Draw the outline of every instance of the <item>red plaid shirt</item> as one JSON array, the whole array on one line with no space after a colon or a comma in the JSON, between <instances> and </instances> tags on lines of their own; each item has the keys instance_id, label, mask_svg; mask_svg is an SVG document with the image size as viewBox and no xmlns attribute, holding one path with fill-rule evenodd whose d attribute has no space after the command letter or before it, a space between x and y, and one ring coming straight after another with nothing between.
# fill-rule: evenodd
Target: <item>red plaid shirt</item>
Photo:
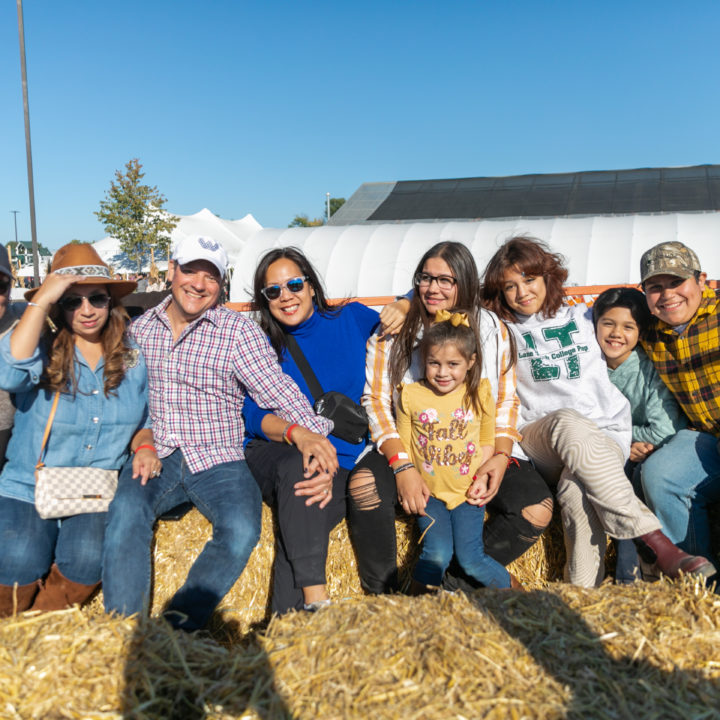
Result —
<instances>
[{"instance_id":1,"label":"red plaid shirt","mask_svg":"<svg viewBox=\"0 0 720 720\"><path fill-rule=\"evenodd\" d=\"M222 306L214 306L183 330L177 341L173 341L172 331L166 309L171 300L170 296L156 307L149 310L132 324L130 331L144 354L148 372L149 406L155 442L160 457L166 457L179 447L192 473L196 473L222 463L244 459L243 447L244 427L242 412L245 395L250 394L259 406L275 410L280 416L326 436L333 428L332 422L314 413L307 399L290 377L283 372L267 339L256 323Z\"/></svg>"}]
</instances>

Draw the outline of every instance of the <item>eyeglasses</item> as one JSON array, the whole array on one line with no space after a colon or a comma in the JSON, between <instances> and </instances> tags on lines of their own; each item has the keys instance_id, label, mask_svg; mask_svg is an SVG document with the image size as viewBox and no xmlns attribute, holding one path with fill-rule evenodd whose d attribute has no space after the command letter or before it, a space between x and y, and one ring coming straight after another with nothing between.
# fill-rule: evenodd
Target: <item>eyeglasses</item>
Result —
<instances>
[{"instance_id":1,"label":"eyeglasses","mask_svg":"<svg viewBox=\"0 0 720 720\"><path fill-rule=\"evenodd\" d=\"M2 278L4 279L0 279L0 295L4 294L9 290L10 286L10 282L8 279Z\"/></svg>"},{"instance_id":2,"label":"eyeglasses","mask_svg":"<svg viewBox=\"0 0 720 720\"><path fill-rule=\"evenodd\" d=\"M290 279L284 283L270 285L262 288L261 292L268 301L277 300L285 287L288 291L294 294L300 293L303 289L306 281L308 280L307 276L303 276Z\"/></svg>"},{"instance_id":3,"label":"eyeglasses","mask_svg":"<svg viewBox=\"0 0 720 720\"><path fill-rule=\"evenodd\" d=\"M417 286L430 286L434 280L437 282L438 286L441 290L451 290L456 285L457 281L454 277L445 275L435 276L422 272L418 272L415 276L414 281Z\"/></svg>"},{"instance_id":4,"label":"eyeglasses","mask_svg":"<svg viewBox=\"0 0 720 720\"><path fill-rule=\"evenodd\" d=\"M69 295L65 296L58 301L58 305L65 311L69 312L73 312L80 308L85 297L94 308L100 309L108 306L110 299L109 295L102 293L97 293L88 296L74 295Z\"/></svg>"}]
</instances>

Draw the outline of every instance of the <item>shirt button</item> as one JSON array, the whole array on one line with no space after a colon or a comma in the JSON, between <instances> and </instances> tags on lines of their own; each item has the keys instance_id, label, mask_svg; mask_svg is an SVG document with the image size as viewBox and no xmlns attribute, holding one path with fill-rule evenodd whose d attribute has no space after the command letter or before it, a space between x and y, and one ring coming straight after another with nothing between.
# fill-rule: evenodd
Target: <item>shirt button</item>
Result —
<instances>
[{"instance_id":1,"label":"shirt button","mask_svg":"<svg viewBox=\"0 0 720 720\"><path fill-rule=\"evenodd\" d=\"M92 419L93 423L97 423L99 422L99 418L97 417L93 417Z\"/></svg>"},{"instance_id":2,"label":"shirt button","mask_svg":"<svg viewBox=\"0 0 720 720\"><path fill-rule=\"evenodd\" d=\"M99 391L96 389L92 391L93 396L94 395L97 395Z\"/></svg>"},{"instance_id":3,"label":"shirt button","mask_svg":"<svg viewBox=\"0 0 720 720\"><path fill-rule=\"evenodd\" d=\"M88 445L90 444L86 445L86 448L87 450L91 450L92 449L92 445Z\"/></svg>"}]
</instances>

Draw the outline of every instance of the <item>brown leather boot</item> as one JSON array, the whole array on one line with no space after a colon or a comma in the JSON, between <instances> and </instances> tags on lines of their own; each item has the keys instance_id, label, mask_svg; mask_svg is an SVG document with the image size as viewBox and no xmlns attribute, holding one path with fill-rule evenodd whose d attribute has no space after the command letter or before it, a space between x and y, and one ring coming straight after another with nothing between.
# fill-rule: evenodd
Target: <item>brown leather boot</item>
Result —
<instances>
[{"instance_id":1,"label":"brown leather boot","mask_svg":"<svg viewBox=\"0 0 720 720\"><path fill-rule=\"evenodd\" d=\"M90 598L96 589L100 586L100 582L89 585L82 584L71 581L62 574L54 562L44 582L40 584L40 588L31 609L46 611L65 609L75 604L81 604Z\"/></svg>"},{"instance_id":2,"label":"brown leather boot","mask_svg":"<svg viewBox=\"0 0 720 720\"><path fill-rule=\"evenodd\" d=\"M680 573L688 575L698 575L709 577L715 574L716 570L712 563L704 557L689 555L674 545L660 529L633 539L639 554L643 561L654 566L656 570L673 579L679 577Z\"/></svg>"},{"instance_id":3,"label":"brown leather boot","mask_svg":"<svg viewBox=\"0 0 720 720\"><path fill-rule=\"evenodd\" d=\"M510 573L511 585L511 589L517 590L525 592L526 590L517 577Z\"/></svg>"},{"instance_id":4,"label":"brown leather boot","mask_svg":"<svg viewBox=\"0 0 720 720\"><path fill-rule=\"evenodd\" d=\"M31 605L37 591L37 581L29 584L13 586L0 585L0 618L9 616L27 610Z\"/></svg>"}]
</instances>

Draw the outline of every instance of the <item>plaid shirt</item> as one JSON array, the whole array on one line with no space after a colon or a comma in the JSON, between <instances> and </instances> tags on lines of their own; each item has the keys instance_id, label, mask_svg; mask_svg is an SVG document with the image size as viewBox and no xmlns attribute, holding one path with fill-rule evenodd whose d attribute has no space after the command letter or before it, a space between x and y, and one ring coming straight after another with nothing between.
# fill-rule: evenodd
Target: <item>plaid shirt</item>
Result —
<instances>
[{"instance_id":1,"label":"plaid shirt","mask_svg":"<svg viewBox=\"0 0 720 720\"><path fill-rule=\"evenodd\" d=\"M325 435L332 430L332 422L314 413L307 400L290 377L282 372L275 354L258 325L240 314L220 306L213 307L184 329L175 342L166 309L172 298L168 297L160 305L147 311L131 325L131 333L143 352L148 370L149 406L155 443L160 457L166 457L179 447L191 472L196 473L222 463L245 459L242 447L244 434L242 411L245 396L248 392L259 406L276 410L278 415L289 421L297 422L311 430Z\"/></svg>"},{"instance_id":2,"label":"plaid shirt","mask_svg":"<svg viewBox=\"0 0 720 720\"><path fill-rule=\"evenodd\" d=\"M680 335L663 321L656 320L642 344L663 381L672 392L688 417L693 429L720 436L720 291L715 291L705 286L699 308L684 331Z\"/></svg>"}]
</instances>

